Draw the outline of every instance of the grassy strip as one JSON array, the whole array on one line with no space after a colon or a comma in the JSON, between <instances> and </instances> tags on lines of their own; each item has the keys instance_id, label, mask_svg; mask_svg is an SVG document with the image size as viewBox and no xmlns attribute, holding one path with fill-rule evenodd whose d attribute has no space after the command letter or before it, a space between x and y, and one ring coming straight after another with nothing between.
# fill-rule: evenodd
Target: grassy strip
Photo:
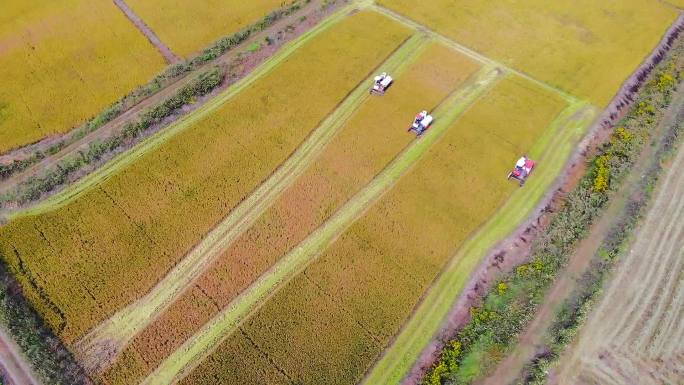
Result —
<instances>
[{"instance_id":1,"label":"grassy strip","mask_svg":"<svg viewBox=\"0 0 684 385\"><path fill-rule=\"evenodd\" d=\"M451 124L471 103L485 92L499 77L498 70L487 67L478 73L478 78L474 83L451 96L434 114L441 117L421 140L415 141L394 160L365 188L358 193L321 227L311 234L308 238L275 264L271 269L257 280L225 309L163 362L146 380L143 384L166 384L190 371L206 355L218 346L224 338L234 332L243 320L262 305L271 295L306 267L368 207L387 190L441 137Z\"/></svg>"},{"instance_id":2,"label":"grassy strip","mask_svg":"<svg viewBox=\"0 0 684 385\"><path fill-rule=\"evenodd\" d=\"M609 142L604 144L590 162L590 167L577 186L567 197L566 202L551 222L548 229L533 245L531 261L518 267L515 271L502 279L487 293L482 306L471 309L472 320L447 344L439 360L424 378L424 384L462 384L469 383L486 373L504 356L533 315L537 307L543 300L547 290L566 263L575 246L610 199L612 192L617 190L648 139L653 125L657 122L664 108L669 104L672 92L680 80L680 73L684 67L678 57L681 50L676 50L667 61L659 64L631 110L619 123ZM585 311L582 305L560 317L580 320ZM564 334L563 328L558 328L558 335Z\"/></svg>"},{"instance_id":3,"label":"grassy strip","mask_svg":"<svg viewBox=\"0 0 684 385\"><path fill-rule=\"evenodd\" d=\"M525 367L518 380L518 384L540 385L546 383L549 367L557 362L565 348L571 343L601 294L604 283L619 259L629 245L631 237L645 213L659 179L664 169L663 165L673 156L684 132L684 122L678 121L669 127L658 143L658 150L648 169L640 180L615 224L603 241L599 250L593 258L590 266L580 280L583 285L566 300L545 337L546 343L541 353L536 355ZM666 108L667 102L660 102L657 108L662 111ZM657 119L647 126L653 130L658 123ZM669 97L669 91L661 96Z\"/></svg>"},{"instance_id":4,"label":"grassy strip","mask_svg":"<svg viewBox=\"0 0 684 385\"><path fill-rule=\"evenodd\" d=\"M19 285L4 267L0 265L0 321L29 360L35 373L45 384L68 385L88 384L90 382L74 358L44 324L41 318L32 308L23 296Z\"/></svg>"},{"instance_id":5,"label":"grassy strip","mask_svg":"<svg viewBox=\"0 0 684 385\"><path fill-rule=\"evenodd\" d=\"M430 289L415 313L394 342L384 353L383 357L368 375L364 384L398 384L409 370L423 349L439 329L444 319L469 278L470 273L493 245L516 228L520 222L526 218L558 175L575 145L584 134L588 126L595 117L595 109L583 103L576 102L568 107L558 116L545 133L534 145L528 154L542 165L536 172L535 176L526 183L525 188L516 192L500 211L480 229L477 234L467 241L451 259L451 261Z\"/></svg>"},{"instance_id":6,"label":"grassy strip","mask_svg":"<svg viewBox=\"0 0 684 385\"><path fill-rule=\"evenodd\" d=\"M65 147L75 142L106 124L143 100L155 94L164 88L191 72L216 59L240 44L255 34L264 30L282 19L295 13L311 1L309 0L294 0L289 4L270 13L257 22L229 36L218 40L195 56L170 66L146 84L128 94L74 131L71 135L60 140L43 151L37 150L26 158L14 161L8 164L0 164L0 180L8 178L15 173L22 171L48 156L53 155Z\"/></svg>"},{"instance_id":7,"label":"grassy strip","mask_svg":"<svg viewBox=\"0 0 684 385\"><path fill-rule=\"evenodd\" d=\"M225 73L221 68L215 67L200 74L193 81L179 89L177 93L159 104L143 112L136 123L128 123L121 133L116 133L105 139L91 142L86 151L79 151L77 155L61 161L54 167L41 176L33 176L18 186L13 191L0 196L0 208L10 203L24 204L34 200L62 185L68 181L70 177L85 167L98 161L107 154L121 149L142 135L146 130L170 116L187 104L192 103L196 98L206 95L222 83Z\"/></svg>"}]
</instances>

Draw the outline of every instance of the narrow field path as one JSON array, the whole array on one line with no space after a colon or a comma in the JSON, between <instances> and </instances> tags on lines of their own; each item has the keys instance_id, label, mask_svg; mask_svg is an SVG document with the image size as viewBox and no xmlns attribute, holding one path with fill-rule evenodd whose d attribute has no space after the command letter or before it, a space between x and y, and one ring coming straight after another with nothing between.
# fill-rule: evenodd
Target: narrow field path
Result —
<instances>
[{"instance_id":1,"label":"narrow field path","mask_svg":"<svg viewBox=\"0 0 684 385\"><path fill-rule=\"evenodd\" d=\"M160 53L164 58L168 64L172 64L181 60L156 34L126 3L124 0L112 0L115 4L135 26L150 42Z\"/></svg>"},{"instance_id":2,"label":"narrow field path","mask_svg":"<svg viewBox=\"0 0 684 385\"><path fill-rule=\"evenodd\" d=\"M76 353L89 371L100 370L105 363L111 361L134 337L148 326L174 302L208 267L214 260L222 255L232 243L260 217L292 183L296 178L302 174L324 149L359 107L369 96L368 89L371 79L363 79L334 112L327 117L286 161L263 183L243 201L220 223L189 253L146 295L118 312L92 330L75 344ZM415 34L381 65L383 69L398 75L406 68L420 48L425 47L428 40L424 34Z\"/></svg>"},{"instance_id":3,"label":"narrow field path","mask_svg":"<svg viewBox=\"0 0 684 385\"><path fill-rule=\"evenodd\" d=\"M23 356L19 348L3 328L0 328L0 373L5 375L9 383L5 385L40 385L41 383L37 378L30 365Z\"/></svg>"},{"instance_id":4,"label":"narrow field path","mask_svg":"<svg viewBox=\"0 0 684 385\"><path fill-rule=\"evenodd\" d=\"M454 93L433 112L437 119L433 127L421 138L416 140L399 155L377 176L364 189L359 192L326 222L288 254L280 260L221 312L163 362L143 383L148 384L170 384L192 370L205 356L209 354L253 312L280 288L312 262L335 239L345 230L369 207L397 182L405 173L441 136L462 113L477 99L489 89L504 75L500 69L487 66L478 73L473 81Z\"/></svg>"},{"instance_id":5,"label":"narrow field path","mask_svg":"<svg viewBox=\"0 0 684 385\"><path fill-rule=\"evenodd\" d=\"M382 357L368 373L363 383L369 385L384 385L406 383L420 383L421 355L429 356L436 347L437 341L433 339L449 319L454 317L460 307L455 301L465 298L463 290L472 273L489 250L527 218L560 173L571 153L599 112L587 103L575 102L567 107L555 120L529 152L530 156L538 161L539 168L525 186L514 194L503 207L460 248L421 300L414 313L388 348L384 352Z\"/></svg>"},{"instance_id":6,"label":"narrow field path","mask_svg":"<svg viewBox=\"0 0 684 385\"><path fill-rule=\"evenodd\" d=\"M285 60L299 48L346 16L353 7L348 6L341 9L310 30L285 45L274 55L260 65L248 76L240 80L197 109L181 118L163 130L157 132L139 143L134 147L116 157L102 167L76 182L70 185L58 193L32 206L20 211L10 213L6 216L8 220L18 217L46 212L62 206L75 199L83 193L122 169L136 161L146 153L157 148L168 139L218 110L226 102L244 90Z\"/></svg>"}]
</instances>

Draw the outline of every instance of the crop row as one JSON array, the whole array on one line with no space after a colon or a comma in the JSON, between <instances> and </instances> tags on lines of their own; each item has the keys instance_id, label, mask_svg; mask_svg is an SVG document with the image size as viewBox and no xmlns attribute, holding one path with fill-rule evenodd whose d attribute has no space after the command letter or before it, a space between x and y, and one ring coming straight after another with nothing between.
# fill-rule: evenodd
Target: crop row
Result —
<instances>
[{"instance_id":1,"label":"crop row","mask_svg":"<svg viewBox=\"0 0 684 385\"><path fill-rule=\"evenodd\" d=\"M496 210L518 186L505 180L505 172L518 155L532 144L564 106L563 100L518 78L508 78L473 106L399 183L325 251L322 256L275 295L242 326L242 332L232 335L184 380L183 384L209 384L220 378L222 383L238 383L238 357L259 352L296 382L307 384L344 384L357 382L400 327L424 291L463 240ZM246 336L254 343L241 350L227 348ZM259 383L267 380L256 375L244 383Z\"/></svg>"},{"instance_id":2,"label":"crop row","mask_svg":"<svg viewBox=\"0 0 684 385\"><path fill-rule=\"evenodd\" d=\"M57 2L44 0L29 3L19 0L3 1L3 11L0 17L0 124L0 154L15 147L34 142L48 135L61 133L81 123L148 79L164 67L164 62L162 57L111 2L95 2L84 0L69 0Z\"/></svg>"},{"instance_id":3,"label":"crop row","mask_svg":"<svg viewBox=\"0 0 684 385\"><path fill-rule=\"evenodd\" d=\"M138 353L129 352L129 356L143 357L151 369L206 323L265 271L334 213L354 194L365 185L411 141L413 136L406 133L404 128L420 108L433 108L455 88L479 67L475 62L443 46L435 44L425 50L405 73L398 75L395 84L384 97L368 99L359 109L321 155L281 196L270 209L227 250L208 271L200 277L195 287L174 303L168 311L136 338L129 349ZM114 371L128 371L125 367L117 366ZM417 90L415 84L424 85Z\"/></svg>"},{"instance_id":4,"label":"crop row","mask_svg":"<svg viewBox=\"0 0 684 385\"><path fill-rule=\"evenodd\" d=\"M494 3L459 0L424 0L418 8L412 0L379 0L380 4L424 24L453 39L485 55L531 75L535 78L602 107L608 104L625 80L657 44L667 28L678 16L677 10L657 0L625 0L617 2L598 2L590 0L553 2L542 0L528 0L523 2L512 0Z\"/></svg>"},{"instance_id":5,"label":"crop row","mask_svg":"<svg viewBox=\"0 0 684 385\"><path fill-rule=\"evenodd\" d=\"M219 111L194 123L192 127L177 134L130 165L61 207L33 216L19 217L0 229L0 253L22 282L29 298L63 339L69 343L119 308L148 291L203 235L277 167L359 80L359 74L367 74L409 35L408 30L375 13L363 12L350 17L305 45L285 62L223 105Z\"/></svg>"}]
</instances>

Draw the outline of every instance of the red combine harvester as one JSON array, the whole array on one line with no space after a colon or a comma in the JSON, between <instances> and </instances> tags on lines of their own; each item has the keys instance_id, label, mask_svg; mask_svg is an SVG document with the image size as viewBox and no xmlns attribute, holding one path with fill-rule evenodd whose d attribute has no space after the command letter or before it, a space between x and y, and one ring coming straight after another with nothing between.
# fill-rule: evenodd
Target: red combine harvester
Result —
<instances>
[{"instance_id":1,"label":"red combine harvester","mask_svg":"<svg viewBox=\"0 0 684 385\"><path fill-rule=\"evenodd\" d=\"M524 155L516 162L514 169L508 174L507 180L512 178L518 181L521 188L525 183L530 174L535 166L535 162L527 157L528 156Z\"/></svg>"}]
</instances>

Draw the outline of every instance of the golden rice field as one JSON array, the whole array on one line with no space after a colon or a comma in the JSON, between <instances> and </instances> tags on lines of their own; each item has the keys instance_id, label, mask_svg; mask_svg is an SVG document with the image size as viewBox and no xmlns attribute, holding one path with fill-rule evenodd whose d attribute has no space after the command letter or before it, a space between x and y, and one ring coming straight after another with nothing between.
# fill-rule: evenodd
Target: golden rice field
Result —
<instances>
[{"instance_id":1,"label":"golden rice field","mask_svg":"<svg viewBox=\"0 0 684 385\"><path fill-rule=\"evenodd\" d=\"M1 4L0 19L0 153L37 141L49 135L63 133L82 123L150 78L165 66L162 56L110 1L66 0L62 1L38 0L28 2L21 0L6 0Z\"/></svg>"},{"instance_id":2,"label":"golden rice field","mask_svg":"<svg viewBox=\"0 0 684 385\"><path fill-rule=\"evenodd\" d=\"M522 1L508 0L493 2L465 0L433 0L421 2L419 7L413 0L378 0L379 5L387 7L431 28L482 54L578 97L587 100L600 107L606 106L616 93L622 83L641 63L656 45L668 27L679 14L675 9L657 0L596 1L592 0L566 1L529 0Z\"/></svg>"},{"instance_id":3,"label":"golden rice field","mask_svg":"<svg viewBox=\"0 0 684 385\"><path fill-rule=\"evenodd\" d=\"M360 107L317 159L243 235L198 279L194 287L187 290L125 349L120 358L104 376L106 383L121 384L139 381L206 323L272 265L327 220L361 188L362 188L413 140L403 130L406 120L410 121L415 112L423 107L435 108L450 93L479 68L476 62L440 44L428 44L402 74L397 74L397 83L386 96L369 100ZM416 88L415 83L425 87Z\"/></svg>"},{"instance_id":4,"label":"golden rice field","mask_svg":"<svg viewBox=\"0 0 684 385\"><path fill-rule=\"evenodd\" d=\"M518 78L504 80L459 119L438 142L395 187L323 252L322 256L268 301L188 376L180 383L184 385L253 383L346 384L357 383L397 332L426 288L468 235L496 211L517 187L498 175L522 149L529 148L565 106L565 101ZM241 357L254 357L255 369L241 370Z\"/></svg>"},{"instance_id":5,"label":"golden rice field","mask_svg":"<svg viewBox=\"0 0 684 385\"><path fill-rule=\"evenodd\" d=\"M18 280L29 302L97 382L104 385L143 384L355 384L362 380L380 357L397 345L395 338L409 319L444 318L436 313L414 318L414 311L446 266L476 265L477 258L459 253L473 235L509 219L501 208L520 198L533 197L513 207L526 213L537 205L544 189L527 184L523 189L505 177L517 158L533 149L544 161L531 176L549 184L594 115L592 105L605 106L678 15L674 7L655 0L589 1L503 0L497 3L461 0L378 0L355 1L282 48L249 75L89 177L33 209L14 214L0 229L0 258ZM76 0L24 2L11 0L0 12L0 152L64 131L90 117L162 68L164 59L111 2ZM186 58L218 38L229 35L287 3L273 0L188 2L129 0L125 1L172 50ZM385 96L368 96L369 78L390 66L396 81ZM437 122L421 139L405 131L420 109L431 109ZM662 318L671 325L674 312L662 310ZM124 325L126 320L138 320L137 328Z\"/></svg>"},{"instance_id":6,"label":"golden rice field","mask_svg":"<svg viewBox=\"0 0 684 385\"><path fill-rule=\"evenodd\" d=\"M128 0L127 3L164 42L177 54L184 57L190 56L221 37L227 36L257 21L286 2L279 0L224 1L220 0L184 1L169 0Z\"/></svg>"},{"instance_id":7,"label":"golden rice field","mask_svg":"<svg viewBox=\"0 0 684 385\"><path fill-rule=\"evenodd\" d=\"M621 256L614 272L577 337L576 342L565 353L552 383L561 385L581 383L587 384L618 385L628 383L647 385L672 384L681 383L684 363L684 321L684 256L684 228L681 217L684 207L681 192L684 187L684 150L680 149L679 153L669 166L670 169L657 188L654 201L629 249Z\"/></svg>"},{"instance_id":8,"label":"golden rice field","mask_svg":"<svg viewBox=\"0 0 684 385\"><path fill-rule=\"evenodd\" d=\"M65 205L39 215L21 217L0 228L0 253L25 286L27 295L52 328L67 342L71 342L119 308L143 294L157 281L228 212L276 168L357 83L367 76L390 53L410 35L410 30L375 13L367 12L349 17L299 49L284 63L229 101L216 112L189 127L123 170L95 186Z\"/></svg>"}]
</instances>

